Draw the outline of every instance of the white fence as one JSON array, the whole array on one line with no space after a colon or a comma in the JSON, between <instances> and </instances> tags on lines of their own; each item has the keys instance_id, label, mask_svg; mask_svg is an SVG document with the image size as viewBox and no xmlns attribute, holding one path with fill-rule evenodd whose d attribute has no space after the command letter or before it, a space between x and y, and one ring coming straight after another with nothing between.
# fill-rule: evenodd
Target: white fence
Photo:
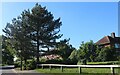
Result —
<instances>
[{"instance_id":1,"label":"white fence","mask_svg":"<svg viewBox=\"0 0 120 75\"><path fill-rule=\"evenodd\" d=\"M44 68L44 66L48 66L50 69L50 71L52 66L56 66L61 67L61 71L63 72L63 68L66 67L78 67L79 73L81 74L82 73L82 69L80 68L110 68L112 74L114 75L115 73L114 67L115 68L120 68L120 65L69 65L55 64L38 64L38 66L42 66L40 67Z\"/></svg>"}]
</instances>

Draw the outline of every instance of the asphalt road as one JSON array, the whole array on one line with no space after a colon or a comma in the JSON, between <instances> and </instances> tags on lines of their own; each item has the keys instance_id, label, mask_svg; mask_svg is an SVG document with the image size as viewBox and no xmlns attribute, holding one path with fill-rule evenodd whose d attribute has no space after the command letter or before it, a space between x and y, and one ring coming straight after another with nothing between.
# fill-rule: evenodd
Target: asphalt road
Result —
<instances>
[{"instance_id":1,"label":"asphalt road","mask_svg":"<svg viewBox=\"0 0 120 75\"><path fill-rule=\"evenodd\" d=\"M37 73L34 71L16 71L14 70L14 66L4 66L3 68L2 66L2 70L0 67L0 74L2 75L49 75L47 74ZM2 74L1 73L2 71Z\"/></svg>"},{"instance_id":2,"label":"asphalt road","mask_svg":"<svg viewBox=\"0 0 120 75\"><path fill-rule=\"evenodd\" d=\"M1 67L0 72L2 72L2 74L0 75L18 75L14 70L14 66L12 64L11 66L7 66Z\"/></svg>"}]
</instances>

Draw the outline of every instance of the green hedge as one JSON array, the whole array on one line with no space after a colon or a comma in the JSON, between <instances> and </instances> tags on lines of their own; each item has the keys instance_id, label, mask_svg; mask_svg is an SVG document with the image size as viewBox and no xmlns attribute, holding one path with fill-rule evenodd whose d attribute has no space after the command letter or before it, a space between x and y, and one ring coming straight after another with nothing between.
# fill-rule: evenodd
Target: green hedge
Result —
<instances>
[{"instance_id":1,"label":"green hedge","mask_svg":"<svg viewBox=\"0 0 120 75\"><path fill-rule=\"evenodd\" d=\"M27 70L35 69L36 68L36 64L35 60L29 60L28 62L27 60L27 65L26 66ZM25 65L24 64L24 66L25 66Z\"/></svg>"},{"instance_id":2,"label":"green hedge","mask_svg":"<svg viewBox=\"0 0 120 75\"><path fill-rule=\"evenodd\" d=\"M30 60L27 61L27 63L26 65L23 61L23 68L25 68L25 65L27 70L35 69L36 68L36 64L35 60L30 59ZM15 62L14 64L16 68L21 66L21 62L19 61Z\"/></svg>"}]
</instances>

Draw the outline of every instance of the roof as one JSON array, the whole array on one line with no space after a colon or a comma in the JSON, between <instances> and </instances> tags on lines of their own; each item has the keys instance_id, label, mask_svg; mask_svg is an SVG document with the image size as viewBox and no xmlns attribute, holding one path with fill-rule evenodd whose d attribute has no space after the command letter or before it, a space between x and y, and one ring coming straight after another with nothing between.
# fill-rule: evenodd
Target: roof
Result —
<instances>
[{"instance_id":1,"label":"roof","mask_svg":"<svg viewBox=\"0 0 120 75\"><path fill-rule=\"evenodd\" d=\"M106 36L104 37L97 42L95 43L99 45L102 44L107 44L111 42L111 37L110 36Z\"/></svg>"},{"instance_id":2,"label":"roof","mask_svg":"<svg viewBox=\"0 0 120 75\"><path fill-rule=\"evenodd\" d=\"M99 45L100 45L112 43L120 43L120 37L117 37L113 38L110 36L106 36L104 37L97 42L95 43Z\"/></svg>"}]
</instances>

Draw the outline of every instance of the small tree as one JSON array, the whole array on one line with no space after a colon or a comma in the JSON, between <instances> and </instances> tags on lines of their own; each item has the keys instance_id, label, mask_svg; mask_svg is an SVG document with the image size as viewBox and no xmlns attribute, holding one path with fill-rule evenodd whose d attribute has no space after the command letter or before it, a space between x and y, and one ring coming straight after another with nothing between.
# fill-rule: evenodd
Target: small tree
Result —
<instances>
[{"instance_id":1,"label":"small tree","mask_svg":"<svg viewBox=\"0 0 120 75\"><path fill-rule=\"evenodd\" d=\"M78 59L80 60L93 61L94 61L96 55L95 50L96 52L96 47L92 40L89 42L84 43L83 41L79 49L78 50Z\"/></svg>"},{"instance_id":2,"label":"small tree","mask_svg":"<svg viewBox=\"0 0 120 75\"><path fill-rule=\"evenodd\" d=\"M57 45L58 54L61 56L62 56L63 60L69 59L68 58L73 50L75 50L74 46L73 48L72 45L69 44L69 40L71 39L63 39L65 40L61 40Z\"/></svg>"}]
</instances>

